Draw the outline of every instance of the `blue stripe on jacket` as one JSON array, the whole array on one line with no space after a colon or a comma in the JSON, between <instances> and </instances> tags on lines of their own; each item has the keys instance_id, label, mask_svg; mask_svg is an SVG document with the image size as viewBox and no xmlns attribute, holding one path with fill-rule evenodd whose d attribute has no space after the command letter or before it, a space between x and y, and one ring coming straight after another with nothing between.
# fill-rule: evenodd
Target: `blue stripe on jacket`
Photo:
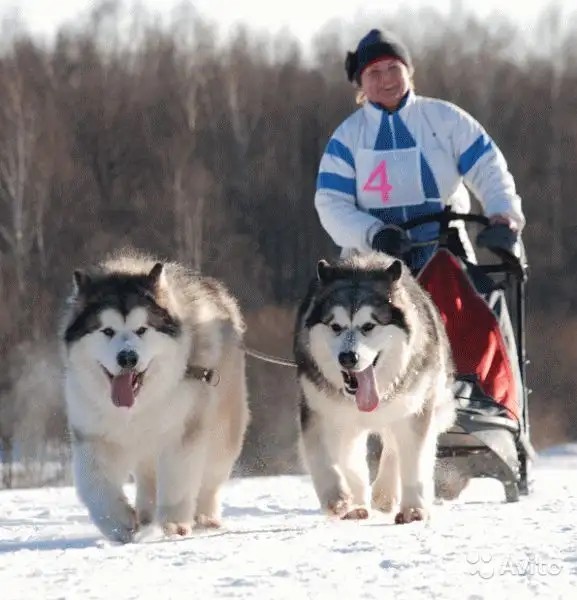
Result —
<instances>
[{"instance_id":1,"label":"blue stripe on jacket","mask_svg":"<svg viewBox=\"0 0 577 600\"><path fill-rule=\"evenodd\" d=\"M354 179L341 176L334 173L324 172L320 172L317 179L317 190L322 188L336 191L356 197L356 183Z\"/></svg>"},{"instance_id":2,"label":"blue stripe on jacket","mask_svg":"<svg viewBox=\"0 0 577 600\"><path fill-rule=\"evenodd\" d=\"M461 175L465 175L477 162L480 158L492 148L492 140L481 134L461 155L458 162L458 170Z\"/></svg>"},{"instance_id":3,"label":"blue stripe on jacket","mask_svg":"<svg viewBox=\"0 0 577 600\"><path fill-rule=\"evenodd\" d=\"M377 137L375 141L374 150L389 150L394 148L393 140L393 136L387 115L387 113L383 112L382 113L381 121Z\"/></svg>"},{"instance_id":4,"label":"blue stripe on jacket","mask_svg":"<svg viewBox=\"0 0 577 600\"><path fill-rule=\"evenodd\" d=\"M393 126L395 134L396 147L402 149L416 147L416 142L404 123L398 114L399 113L394 113L393 118Z\"/></svg>"},{"instance_id":5,"label":"blue stripe on jacket","mask_svg":"<svg viewBox=\"0 0 577 600\"><path fill-rule=\"evenodd\" d=\"M433 174L423 154L421 152L421 175L424 192L426 198L439 198L440 196L438 188Z\"/></svg>"},{"instance_id":6,"label":"blue stripe on jacket","mask_svg":"<svg viewBox=\"0 0 577 600\"><path fill-rule=\"evenodd\" d=\"M337 139L333 138L329 141L326 149L326 153L330 155L341 159L354 169L355 165L354 158L349 148Z\"/></svg>"}]
</instances>

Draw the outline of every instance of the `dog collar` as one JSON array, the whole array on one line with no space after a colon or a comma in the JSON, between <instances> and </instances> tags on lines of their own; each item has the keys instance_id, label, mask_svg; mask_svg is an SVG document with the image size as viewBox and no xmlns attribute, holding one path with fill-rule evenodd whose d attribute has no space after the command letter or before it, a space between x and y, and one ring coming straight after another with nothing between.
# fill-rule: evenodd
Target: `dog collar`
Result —
<instances>
[{"instance_id":1,"label":"dog collar","mask_svg":"<svg viewBox=\"0 0 577 600\"><path fill-rule=\"evenodd\" d=\"M215 386L219 384L220 379L220 375L216 369L207 369L199 366L189 365L186 370L186 375L193 378L205 383L209 385Z\"/></svg>"}]
</instances>

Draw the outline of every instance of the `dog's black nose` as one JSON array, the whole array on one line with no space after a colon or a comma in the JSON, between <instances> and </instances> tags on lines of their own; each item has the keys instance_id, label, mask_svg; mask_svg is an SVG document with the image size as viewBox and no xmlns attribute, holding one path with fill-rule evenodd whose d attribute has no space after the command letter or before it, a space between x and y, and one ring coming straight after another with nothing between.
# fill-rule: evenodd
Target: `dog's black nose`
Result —
<instances>
[{"instance_id":1,"label":"dog's black nose","mask_svg":"<svg viewBox=\"0 0 577 600\"><path fill-rule=\"evenodd\" d=\"M121 368L126 369L131 369L135 367L138 362L139 357L137 353L133 350L121 350L117 355L117 362Z\"/></svg>"},{"instance_id":2,"label":"dog's black nose","mask_svg":"<svg viewBox=\"0 0 577 600\"><path fill-rule=\"evenodd\" d=\"M347 352L343 352L339 353L338 359L341 366L347 369L350 369L356 366L359 360L359 354L353 351L349 351Z\"/></svg>"}]
</instances>

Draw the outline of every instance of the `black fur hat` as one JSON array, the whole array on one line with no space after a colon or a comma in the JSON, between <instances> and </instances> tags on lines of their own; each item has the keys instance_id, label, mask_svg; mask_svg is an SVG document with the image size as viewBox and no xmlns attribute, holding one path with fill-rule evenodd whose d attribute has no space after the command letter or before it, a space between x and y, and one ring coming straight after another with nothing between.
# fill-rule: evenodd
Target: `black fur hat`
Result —
<instances>
[{"instance_id":1,"label":"black fur hat","mask_svg":"<svg viewBox=\"0 0 577 600\"><path fill-rule=\"evenodd\" d=\"M386 57L393 57L398 59L405 64L411 72L413 69L412 61L408 51L404 44L390 34L377 29L373 29L359 41L356 51L347 53L345 64L346 73L349 81L355 81L360 84L360 77L364 68L376 60Z\"/></svg>"}]
</instances>

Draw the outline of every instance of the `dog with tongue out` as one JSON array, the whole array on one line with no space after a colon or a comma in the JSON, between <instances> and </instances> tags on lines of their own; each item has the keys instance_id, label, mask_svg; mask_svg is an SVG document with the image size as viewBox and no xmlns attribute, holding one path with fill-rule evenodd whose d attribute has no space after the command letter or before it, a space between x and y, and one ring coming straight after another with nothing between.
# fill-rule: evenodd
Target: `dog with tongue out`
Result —
<instances>
[{"instance_id":1,"label":"dog with tongue out","mask_svg":"<svg viewBox=\"0 0 577 600\"><path fill-rule=\"evenodd\" d=\"M65 397L72 441L73 471L76 490L96 527L111 541L132 542L143 528L155 521L167 535L186 536L196 527L219 527L221 520L221 492L240 453L249 420L243 342L244 324L237 302L221 282L188 270L185 266L130 251L121 251L99 264L74 272L72 289L61 321L61 346L64 362ZM122 488L132 477L136 492L135 504L130 503Z\"/></svg>"},{"instance_id":2,"label":"dog with tongue out","mask_svg":"<svg viewBox=\"0 0 577 600\"><path fill-rule=\"evenodd\" d=\"M434 494L434 474L438 436L455 422L456 408L452 390L454 371L450 348L444 325L435 305L402 262L381 252L340 260L332 265L321 259L309 288L298 309L294 334L294 350L300 394L300 426L302 455L323 510L329 514L346 519L367 519L372 509L388 512L395 511L395 523L405 523L429 518ZM376 476L371 486L367 456L368 434L379 435L383 448Z\"/></svg>"}]
</instances>

